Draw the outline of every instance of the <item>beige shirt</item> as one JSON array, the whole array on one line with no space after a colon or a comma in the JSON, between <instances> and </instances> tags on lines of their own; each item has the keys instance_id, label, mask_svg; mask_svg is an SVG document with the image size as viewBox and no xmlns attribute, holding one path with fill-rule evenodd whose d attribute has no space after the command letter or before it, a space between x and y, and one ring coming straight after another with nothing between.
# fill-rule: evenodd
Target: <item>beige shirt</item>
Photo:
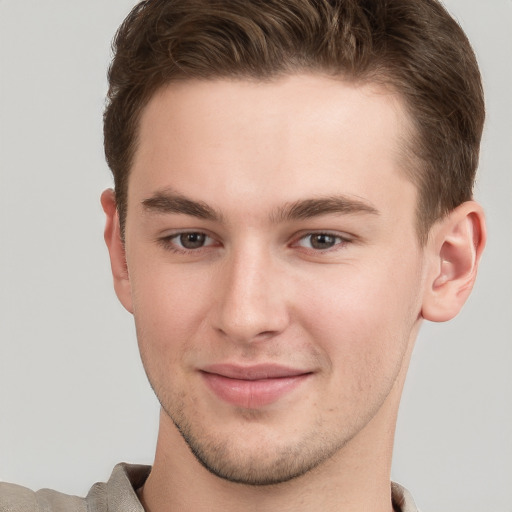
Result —
<instances>
[{"instance_id":1,"label":"beige shirt","mask_svg":"<svg viewBox=\"0 0 512 512\"><path fill-rule=\"evenodd\" d=\"M135 491L143 485L149 474L151 466L133 465L123 463L116 465L108 482L94 484L85 498L67 495L48 489L44 489L34 492L28 489L14 484L0 483L0 512L145 512ZM392 482L392 492L394 508L398 512L418 512L410 494L402 487Z\"/></svg>"}]
</instances>

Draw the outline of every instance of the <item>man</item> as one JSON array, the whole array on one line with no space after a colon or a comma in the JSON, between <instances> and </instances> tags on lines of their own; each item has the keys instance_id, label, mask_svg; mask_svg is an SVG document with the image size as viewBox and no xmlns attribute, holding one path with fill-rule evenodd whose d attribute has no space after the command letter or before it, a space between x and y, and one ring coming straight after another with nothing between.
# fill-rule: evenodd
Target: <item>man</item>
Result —
<instances>
[{"instance_id":1,"label":"man","mask_svg":"<svg viewBox=\"0 0 512 512\"><path fill-rule=\"evenodd\" d=\"M431 0L355 1L153 1L140 3L125 20L117 36L105 122L105 150L117 187L101 195L107 219L105 237L110 254L115 288L121 302L134 316L143 363L162 408L154 467L117 466L109 483L94 486L85 501L46 490L35 494L13 485L0 486L1 510L147 510L153 512L180 510L409 511L416 508L408 492L389 481L395 420L410 356L422 320L445 321L455 316L470 293L485 240L484 212L471 198L484 113L480 79L474 56L462 31L438 3Z\"/></svg>"}]
</instances>

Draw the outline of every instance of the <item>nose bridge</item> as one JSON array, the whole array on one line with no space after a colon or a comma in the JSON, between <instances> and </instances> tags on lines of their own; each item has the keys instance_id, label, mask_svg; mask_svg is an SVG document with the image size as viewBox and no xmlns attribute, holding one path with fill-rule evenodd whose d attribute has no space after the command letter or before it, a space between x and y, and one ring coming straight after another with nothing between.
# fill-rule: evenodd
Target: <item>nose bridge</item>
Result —
<instances>
[{"instance_id":1,"label":"nose bridge","mask_svg":"<svg viewBox=\"0 0 512 512\"><path fill-rule=\"evenodd\" d=\"M248 237L244 244L233 248L225 262L220 285L221 291L218 306L217 323L216 327L226 335L236 341L249 342L261 339L265 339L282 331L285 327L288 320L287 306L277 264L270 250L257 241Z\"/></svg>"}]
</instances>

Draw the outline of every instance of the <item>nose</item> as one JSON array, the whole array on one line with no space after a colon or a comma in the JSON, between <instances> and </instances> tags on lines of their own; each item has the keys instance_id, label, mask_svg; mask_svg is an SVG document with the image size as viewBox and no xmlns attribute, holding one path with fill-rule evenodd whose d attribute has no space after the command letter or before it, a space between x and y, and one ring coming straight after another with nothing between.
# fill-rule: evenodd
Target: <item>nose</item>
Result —
<instances>
[{"instance_id":1,"label":"nose","mask_svg":"<svg viewBox=\"0 0 512 512\"><path fill-rule=\"evenodd\" d=\"M289 323L289 313L285 282L282 270L266 250L247 250L235 252L223 262L223 268L219 276L218 288L219 292L214 315L214 326L219 333L233 341L241 343L250 343L267 340L283 332Z\"/></svg>"}]
</instances>

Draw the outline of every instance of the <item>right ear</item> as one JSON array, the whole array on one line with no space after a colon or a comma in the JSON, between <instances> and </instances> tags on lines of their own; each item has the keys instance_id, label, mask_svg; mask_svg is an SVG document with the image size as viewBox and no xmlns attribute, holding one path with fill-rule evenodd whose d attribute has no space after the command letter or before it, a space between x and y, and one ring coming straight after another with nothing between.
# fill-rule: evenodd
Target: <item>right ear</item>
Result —
<instances>
[{"instance_id":1,"label":"right ear","mask_svg":"<svg viewBox=\"0 0 512 512\"><path fill-rule=\"evenodd\" d=\"M122 305L132 314L133 310L130 282L126 259L125 248L121 235L120 222L116 204L115 193L113 189L106 189L101 196L101 203L106 216L106 223L104 233L104 238L109 252L115 292Z\"/></svg>"}]
</instances>

